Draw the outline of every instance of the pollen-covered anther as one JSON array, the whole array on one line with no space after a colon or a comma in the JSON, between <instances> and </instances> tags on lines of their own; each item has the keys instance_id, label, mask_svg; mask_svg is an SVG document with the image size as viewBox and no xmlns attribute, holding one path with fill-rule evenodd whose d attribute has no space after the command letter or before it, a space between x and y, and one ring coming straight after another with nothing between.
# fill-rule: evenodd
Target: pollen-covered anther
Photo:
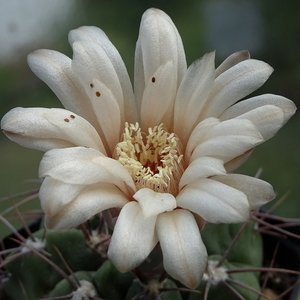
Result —
<instances>
[{"instance_id":1,"label":"pollen-covered anther","mask_svg":"<svg viewBox=\"0 0 300 300\"><path fill-rule=\"evenodd\" d=\"M149 188L158 192L166 192L175 195L178 193L178 183L184 170L181 143L175 134L166 132L163 124L148 129L148 134L141 132L141 129L138 123L134 124L130 124L126 123L122 141L117 146L115 152L115 158L124 165L131 175L136 185L137 189L145 188Z\"/></svg>"}]
</instances>

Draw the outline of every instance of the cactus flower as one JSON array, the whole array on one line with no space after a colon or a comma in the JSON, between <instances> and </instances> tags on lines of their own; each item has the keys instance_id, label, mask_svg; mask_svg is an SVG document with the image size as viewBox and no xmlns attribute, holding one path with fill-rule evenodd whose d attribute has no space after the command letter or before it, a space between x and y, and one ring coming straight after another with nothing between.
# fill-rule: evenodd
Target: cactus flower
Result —
<instances>
[{"instance_id":1,"label":"cactus flower","mask_svg":"<svg viewBox=\"0 0 300 300\"><path fill-rule=\"evenodd\" d=\"M135 55L134 92L124 64L118 52L101 29L94 27L81 27L70 32L69 39L74 54L72 59L58 52L50 50L38 50L29 55L28 62L33 72L50 86L65 108L14 108L4 116L1 123L3 132L13 141L27 147L46 151L40 165L39 174L44 179L40 191L41 206L44 211L46 227L51 230L71 228L85 222L97 213L108 210L117 218L108 252L109 258L122 273L132 269L144 261L159 241L162 250L164 267L169 274L189 287L194 288L199 284L207 265L207 255L200 232L205 222L216 223L233 223L248 220L250 211L273 199L274 193L271 185L259 179L231 173L247 159L254 147L272 137L294 113L296 108L293 102L281 96L267 94L240 101L261 86L269 77L273 70L267 63L250 58L248 51L237 52L230 56L216 69L214 62L214 53L208 53L187 68L183 45L179 33L169 16L157 9L149 9L143 14Z\"/></svg>"}]
</instances>

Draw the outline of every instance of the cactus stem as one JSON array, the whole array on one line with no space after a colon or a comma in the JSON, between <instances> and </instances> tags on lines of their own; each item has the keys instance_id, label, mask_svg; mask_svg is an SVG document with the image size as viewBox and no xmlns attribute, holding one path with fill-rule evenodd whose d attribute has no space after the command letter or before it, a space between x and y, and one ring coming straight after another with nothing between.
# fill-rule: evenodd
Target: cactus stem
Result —
<instances>
[{"instance_id":1,"label":"cactus stem","mask_svg":"<svg viewBox=\"0 0 300 300\"><path fill-rule=\"evenodd\" d=\"M224 282L231 283L237 285L246 289L260 296L266 298L264 299L272 300L272 299L262 293L247 285L233 279L229 278L227 278L226 281L222 281Z\"/></svg>"},{"instance_id":2,"label":"cactus stem","mask_svg":"<svg viewBox=\"0 0 300 300\"><path fill-rule=\"evenodd\" d=\"M17 243L18 243L23 246L29 248L32 252L40 257L55 269L62 277L68 281L74 291L78 288L77 287L74 283L62 269L53 262L38 251L24 243L16 239L11 238Z\"/></svg>"},{"instance_id":3,"label":"cactus stem","mask_svg":"<svg viewBox=\"0 0 300 300\"><path fill-rule=\"evenodd\" d=\"M76 282L78 288L79 286L80 288L80 283L78 279L75 275L74 273L67 263L63 256L59 250L55 245L52 245L55 250L59 256L63 263L66 268L72 276Z\"/></svg>"},{"instance_id":4,"label":"cactus stem","mask_svg":"<svg viewBox=\"0 0 300 300\"><path fill-rule=\"evenodd\" d=\"M224 253L222 257L216 266L216 268L220 267L223 263L236 243L237 241L240 237L242 233L245 229L249 222L250 221L246 222L245 222L240 229L233 240L232 241L228 248Z\"/></svg>"}]
</instances>

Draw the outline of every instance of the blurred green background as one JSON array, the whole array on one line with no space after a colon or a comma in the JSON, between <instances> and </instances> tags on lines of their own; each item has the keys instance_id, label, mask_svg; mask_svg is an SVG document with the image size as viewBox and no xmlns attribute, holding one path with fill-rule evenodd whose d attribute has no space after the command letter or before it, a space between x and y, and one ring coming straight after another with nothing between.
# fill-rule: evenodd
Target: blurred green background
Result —
<instances>
[{"instance_id":1,"label":"blurred green background","mask_svg":"<svg viewBox=\"0 0 300 300\"><path fill-rule=\"evenodd\" d=\"M260 94L269 92L286 96L299 104L300 63L299 53L300 45L300 0L276 0L269 1L249 0L193 0L187 1L177 0L173 1L163 0L152 1L138 0L96 0L92 1L84 0L24 0L0 1L0 117L15 106L32 107L61 107L60 103L50 89L31 72L26 62L27 54L39 48L54 49L71 56L72 52L67 40L69 30L84 25L94 25L103 29L120 52L132 78L134 52L141 16L148 7L156 7L164 10L174 21L182 37L185 47L188 64L208 52L216 50L216 65L233 52L246 49L251 52L252 57L268 62L276 70L266 84L254 94ZM277 208L276 213L283 216L300 218L300 188L298 184L300 160L299 154L300 138L300 121L297 114L274 138L255 149L251 157L238 171L253 176L259 168L263 169L261 178L271 183L280 197L290 190L290 195L284 203ZM26 149L11 142L1 132L0 137L0 198L37 187L33 184L23 183L24 180L37 178L38 165L43 153L34 150ZM0 202L0 211L11 205L12 201ZM2 237L7 231L0 226ZM32 206L38 208L38 200Z\"/></svg>"}]
</instances>

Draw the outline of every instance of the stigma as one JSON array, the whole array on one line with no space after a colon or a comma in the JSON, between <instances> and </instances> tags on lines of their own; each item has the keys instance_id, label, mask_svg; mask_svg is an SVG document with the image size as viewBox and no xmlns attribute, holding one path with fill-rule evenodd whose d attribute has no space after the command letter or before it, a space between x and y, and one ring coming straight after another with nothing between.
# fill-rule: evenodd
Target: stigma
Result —
<instances>
[{"instance_id":1,"label":"stigma","mask_svg":"<svg viewBox=\"0 0 300 300\"><path fill-rule=\"evenodd\" d=\"M114 155L117 160L127 169L135 183L137 190L144 188L149 188L157 192L166 193L170 193L176 196L178 192L178 184L184 170L183 161L182 149L180 141L174 133L168 133L164 128L163 124L148 129L148 133L142 132L138 123L134 124L125 123L125 128L122 141L117 144Z\"/></svg>"}]
</instances>

